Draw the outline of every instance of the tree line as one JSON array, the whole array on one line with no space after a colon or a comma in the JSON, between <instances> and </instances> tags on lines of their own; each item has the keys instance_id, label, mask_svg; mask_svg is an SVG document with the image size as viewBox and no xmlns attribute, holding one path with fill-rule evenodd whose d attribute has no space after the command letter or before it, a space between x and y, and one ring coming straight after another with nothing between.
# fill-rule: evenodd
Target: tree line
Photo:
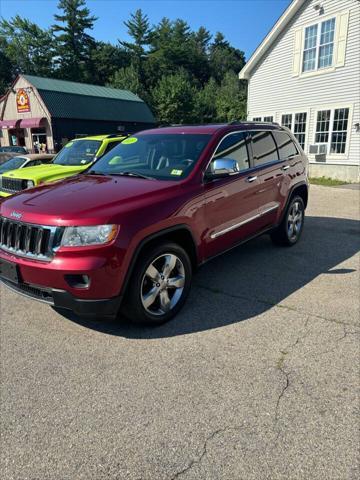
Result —
<instances>
[{"instance_id":1,"label":"tree line","mask_svg":"<svg viewBox=\"0 0 360 480\"><path fill-rule=\"evenodd\" d=\"M116 45L106 42L98 41L90 34L97 19L86 6L86 0L59 0L58 11L54 16L54 23L49 29L43 29L39 25L17 15L9 20L0 19L0 96L4 93L16 76L21 73L108 86L132 91L148 103L160 123L219 122L246 118L246 87L237 77L245 62L244 52L233 47L219 31L214 38L204 26L193 32L186 21L179 19L172 21L165 17L156 25L151 25L148 16L139 9L125 23L130 41L124 41L120 39Z\"/></svg>"}]
</instances>

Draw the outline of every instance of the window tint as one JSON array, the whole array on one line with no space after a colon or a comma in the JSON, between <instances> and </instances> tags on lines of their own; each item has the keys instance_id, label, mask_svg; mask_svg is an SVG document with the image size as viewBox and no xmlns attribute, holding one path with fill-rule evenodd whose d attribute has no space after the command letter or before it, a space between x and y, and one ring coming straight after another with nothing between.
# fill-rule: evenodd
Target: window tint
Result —
<instances>
[{"instance_id":1,"label":"window tint","mask_svg":"<svg viewBox=\"0 0 360 480\"><path fill-rule=\"evenodd\" d=\"M297 149L295 145L290 137L286 132L280 131L274 131L272 132L275 138L276 143L278 147L280 159L283 160L296 155L298 154Z\"/></svg>"},{"instance_id":2,"label":"window tint","mask_svg":"<svg viewBox=\"0 0 360 480\"><path fill-rule=\"evenodd\" d=\"M226 158L231 159L236 161L240 170L244 170L250 167L247 146L247 133L243 132L237 132L227 136L222 140L217 149L213 158L213 160L220 158Z\"/></svg>"},{"instance_id":3,"label":"window tint","mask_svg":"<svg viewBox=\"0 0 360 480\"><path fill-rule=\"evenodd\" d=\"M252 143L253 154L255 166L258 166L267 163L279 160L276 145L274 139L269 131L251 131Z\"/></svg>"}]
</instances>

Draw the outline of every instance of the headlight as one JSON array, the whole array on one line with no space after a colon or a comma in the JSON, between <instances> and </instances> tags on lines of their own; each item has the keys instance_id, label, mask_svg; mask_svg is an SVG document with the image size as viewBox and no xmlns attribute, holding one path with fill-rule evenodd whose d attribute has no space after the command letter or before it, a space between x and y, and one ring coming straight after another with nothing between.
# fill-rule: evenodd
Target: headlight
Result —
<instances>
[{"instance_id":1,"label":"headlight","mask_svg":"<svg viewBox=\"0 0 360 480\"><path fill-rule=\"evenodd\" d=\"M35 184L34 183L32 180L27 180L27 188L30 188L34 187Z\"/></svg>"},{"instance_id":2,"label":"headlight","mask_svg":"<svg viewBox=\"0 0 360 480\"><path fill-rule=\"evenodd\" d=\"M99 225L97 226L88 226L66 227L61 242L61 246L78 246L97 245L104 244L108 243L114 239L117 233L118 229L118 225Z\"/></svg>"}]
</instances>

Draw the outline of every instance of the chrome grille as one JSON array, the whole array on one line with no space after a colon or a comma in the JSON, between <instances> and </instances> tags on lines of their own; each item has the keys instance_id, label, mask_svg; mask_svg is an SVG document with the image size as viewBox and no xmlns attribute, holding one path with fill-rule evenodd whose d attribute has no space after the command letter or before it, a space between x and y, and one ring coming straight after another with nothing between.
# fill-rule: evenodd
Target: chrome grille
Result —
<instances>
[{"instance_id":1,"label":"chrome grille","mask_svg":"<svg viewBox=\"0 0 360 480\"><path fill-rule=\"evenodd\" d=\"M7 177L5 176L0 176L0 190L6 193L16 193L23 190L27 188L27 180L20 179Z\"/></svg>"},{"instance_id":2,"label":"chrome grille","mask_svg":"<svg viewBox=\"0 0 360 480\"><path fill-rule=\"evenodd\" d=\"M50 260L53 255L53 249L60 232L56 227L49 227L25 223L11 220L7 218L0 217L0 248L4 250L18 255L41 260Z\"/></svg>"}]
</instances>

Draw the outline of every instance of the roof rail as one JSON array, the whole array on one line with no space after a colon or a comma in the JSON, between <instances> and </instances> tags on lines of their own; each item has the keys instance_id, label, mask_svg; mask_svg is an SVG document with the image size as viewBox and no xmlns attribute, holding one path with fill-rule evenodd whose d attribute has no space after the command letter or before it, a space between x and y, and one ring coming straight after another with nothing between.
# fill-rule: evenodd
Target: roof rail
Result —
<instances>
[{"instance_id":1,"label":"roof rail","mask_svg":"<svg viewBox=\"0 0 360 480\"><path fill-rule=\"evenodd\" d=\"M280 126L281 125L277 122L269 122L259 121L243 120L239 121L235 120L230 122L229 121L228 125L232 125L251 124L263 124Z\"/></svg>"}]
</instances>

